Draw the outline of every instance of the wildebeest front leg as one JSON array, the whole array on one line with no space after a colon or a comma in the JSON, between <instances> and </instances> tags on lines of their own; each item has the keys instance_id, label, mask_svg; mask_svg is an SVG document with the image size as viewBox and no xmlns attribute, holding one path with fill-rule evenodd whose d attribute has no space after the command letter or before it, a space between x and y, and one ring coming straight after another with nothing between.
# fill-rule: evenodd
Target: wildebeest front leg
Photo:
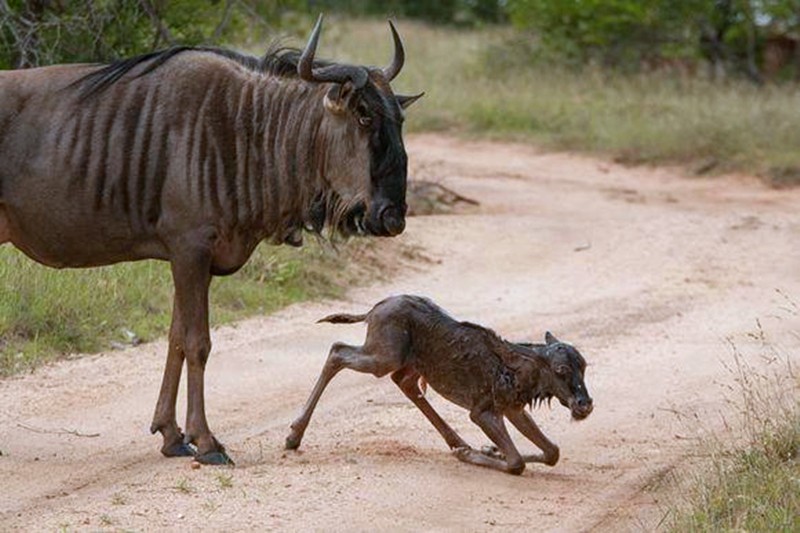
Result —
<instances>
[{"instance_id":1,"label":"wildebeest front leg","mask_svg":"<svg viewBox=\"0 0 800 533\"><path fill-rule=\"evenodd\" d=\"M193 444L197 447L196 461L207 464L233 464L222 445L218 442L209 429L206 418L204 403L204 371L211 347L208 317L208 297L210 281L210 255L202 249L192 249L179 255L171 264L175 288L176 309L179 314L179 327L176 337L176 344L184 353L187 366L187 414L185 443Z\"/></svg>"},{"instance_id":2,"label":"wildebeest front leg","mask_svg":"<svg viewBox=\"0 0 800 533\"><path fill-rule=\"evenodd\" d=\"M341 343L335 343L331 348L330 352L319 378L299 417L292 423L290 432L285 441L285 449L294 449L298 448L316 406L327 385L341 369L348 368L360 372L373 374L378 378L399 368L396 362L392 357L373 355L366 352L361 348Z\"/></svg>"},{"instance_id":3,"label":"wildebeest front leg","mask_svg":"<svg viewBox=\"0 0 800 533\"><path fill-rule=\"evenodd\" d=\"M468 448L467 444L439 415L433 408L424 396L419 386L420 373L408 368L396 371L391 375L392 379L399 387L402 391L420 410L433 425L442 436L450 448L454 450L460 448Z\"/></svg>"},{"instance_id":4,"label":"wildebeest front leg","mask_svg":"<svg viewBox=\"0 0 800 533\"><path fill-rule=\"evenodd\" d=\"M525 462L540 462L553 467L559 460L559 447L546 437L532 418L531 415L522 409L507 411L506 416L513 425L526 437L542 450L542 454L528 455L522 456Z\"/></svg>"},{"instance_id":5,"label":"wildebeest front leg","mask_svg":"<svg viewBox=\"0 0 800 533\"><path fill-rule=\"evenodd\" d=\"M470 413L470 417L497 446L505 458L498 458L468 447L455 449L455 453L459 460L470 463L495 469L516 475L521 474L525 468L525 464L509 435L504 423L502 415L493 412L489 410L478 410Z\"/></svg>"},{"instance_id":6,"label":"wildebeest front leg","mask_svg":"<svg viewBox=\"0 0 800 533\"><path fill-rule=\"evenodd\" d=\"M168 353L160 392L151 427L151 432L161 431L163 439L162 454L168 457L194 455L193 449L184 443L184 435L176 422L175 406L182 369L185 356L180 338L182 327L176 301L173 306L172 322L169 334L169 342Z\"/></svg>"}]
</instances>

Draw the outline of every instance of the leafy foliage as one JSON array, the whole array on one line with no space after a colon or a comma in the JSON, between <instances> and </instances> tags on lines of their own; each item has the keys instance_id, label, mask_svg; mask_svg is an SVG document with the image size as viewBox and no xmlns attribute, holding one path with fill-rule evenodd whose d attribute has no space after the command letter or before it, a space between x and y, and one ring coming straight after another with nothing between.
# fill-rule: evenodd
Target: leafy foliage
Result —
<instances>
[{"instance_id":1,"label":"leafy foliage","mask_svg":"<svg viewBox=\"0 0 800 533\"><path fill-rule=\"evenodd\" d=\"M763 51L769 39L779 35L800 48L800 42L795 35L800 25L800 2L796 0L636 0L510 0L508 7L511 19L518 28L533 31L541 40L541 52L561 60L566 59L577 63L596 62L607 66L628 67L657 66L662 59L707 60L719 71L726 70L743 72L756 81L761 81L760 65Z\"/></svg>"},{"instance_id":2,"label":"leafy foliage","mask_svg":"<svg viewBox=\"0 0 800 533\"><path fill-rule=\"evenodd\" d=\"M439 0L435 1L425 0L321 0L311 3L316 9L339 11L363 15L388 16L396 16L414 18L436 23L474 24L480 22L500 22L506 20L505 0Z\"/></svg>"},{"instance_id":3,"label":"leafy foliage","mask_svg":"<svg viewBox=\"0 0 800 533\"><path fill-rule=\"evenodd\" d=\"M216 43L235 37L241 42L243 29L271 30L286 23L286 14L303 7L303 0L86 0L78 1L54 0L0 0L0 68L18 68L65 62L99 62L136 54L178 43L185 44Z\"/></svg>"},{"instance_id":4,"label":"leafy foliage","mask_svg":"<svg viewBox=\"0 0 800 533\"><path fill-rule=\"evenodd\" d=\"M569 57L582 61L597 58L616 65L657 53L670 48L676 53L690 53L682 44L697 38L696 21L708 15L710 2L702 0L686 0L679 2L660 0L572 0L554 1L532 0L517 0L511 3L511 18L517 26L527 29L534 29L552 49L560 49Z\"/></svg>"}]
</instances>

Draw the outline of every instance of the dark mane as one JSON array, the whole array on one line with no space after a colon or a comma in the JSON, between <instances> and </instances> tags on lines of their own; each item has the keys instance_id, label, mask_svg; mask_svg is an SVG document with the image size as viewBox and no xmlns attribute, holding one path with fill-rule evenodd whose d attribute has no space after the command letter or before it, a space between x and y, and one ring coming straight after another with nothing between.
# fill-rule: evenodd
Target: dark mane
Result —
<instances>
[{"instance_id":1,"label":"dark mane","mask_svg":"<svg viewBox=\"0 0 800 533\"><path fill-rule=\"evenodd\" d=\"M166 63L175 56L188 51L194 51L210 53L231 60L252 71L279 77L290 78L298 78L297 67L301 52L299 49L272 44L263 57L252 56L228 49L204 46L178 46L167 49L118 60L100 68L74 82L71 86L81 86L81 97L87 98L103 91L121 79L139 65L145 65L144 69L136 75L136 78L148 75ZM327 66L330 62L314 61L316 66Z\"/></svg>"}]
</instances>

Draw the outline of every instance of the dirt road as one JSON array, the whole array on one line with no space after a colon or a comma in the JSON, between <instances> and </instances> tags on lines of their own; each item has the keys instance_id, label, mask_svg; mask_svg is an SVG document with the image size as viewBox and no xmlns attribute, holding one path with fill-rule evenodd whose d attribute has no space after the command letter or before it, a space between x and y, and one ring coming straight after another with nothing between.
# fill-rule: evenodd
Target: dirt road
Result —
<instances>
[{"instance_id":1,"label":"dirt road","mask_svg":"<svg viewBox=\"0 0 800 533\"><path fill-rule=\"evenodd\" d=\"M482 204L458 215L413 218L401 239L422 248L431 261L403 269L392 281L351 292L347 301L306 304L214 331L207 389L210 423L238 463L236 468L190 468L189 460L166 460L158 454L160 439L147 433L165 356L164 342L66 362L0 384L0 529L244 530L248 529L333 530L587 530L653 529L662 515L657 482L695 448L695 439L718 425L730 376L722 364L730 361L729 337L748 359L758 362L759 342L750 335L759 319L771 342L787 352L800 353L799 316L788 300L800 301L800 191L772 191L750 178L687 178L668 170L633 169L572 155L544 155L524 146L466 142L433 136L417 136L408 141L413 174L439 180ZM545 432L561 446L561 461L554 469L534 464L519 478L459 463L425 419L389 380L342 372L322 399L299 454L281 450L287 427L305 400L333 341L361 342L364 326L315 325L314 320L333 311L363 311L386 295L407 292L430 296L457 317L483 323L510 339L541 339L546 329L577 345L590 362L586 381L597 405L591 418L576 424L559 405L534 412ZM476 447L487 442L462 411L432 394L434 406ZM523 451L533 447L514 434Z\"/></svg>"}]
</instances>

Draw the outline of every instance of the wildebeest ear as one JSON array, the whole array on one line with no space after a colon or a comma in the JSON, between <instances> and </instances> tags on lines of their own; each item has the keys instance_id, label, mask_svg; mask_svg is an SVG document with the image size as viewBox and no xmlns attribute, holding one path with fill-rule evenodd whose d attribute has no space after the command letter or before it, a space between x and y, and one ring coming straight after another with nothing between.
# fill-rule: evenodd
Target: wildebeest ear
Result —
<instances>
[{"instance_id":1,"label":"wildebeest ear","mask_svg":"<svg viewBox=\"0 0 800 533\"><path fill-rule=\"evenodd\" d=\"M397 100L402 109L406 109L414 103L423 96L426 94L423 92L416 95L409 96L405 95L396 95Z\"/></svg>"},{"instance_id":2,"label":"wildebeest ear","mask_svg":"<svg viewBox=\"0 0 800 533\"><path fill-rule=\"evenodd\" d=\"M327 110L334 114L342 114L346 110L349 97L353 92L353 85L349 82L342 84L337 84L329 89L324 98L324 105Z\"/></svg>"},{"instance_id":3,"label":"wildebeest ear","mask_svg":"<svg viewBox=\"0 0 800 533\"><path fill-rule=\"evenodd\" d=\"M547 345L557 343L559 342L557 338L548 331L545 334L545 341Z\"/></svg>"}]
</instances>

